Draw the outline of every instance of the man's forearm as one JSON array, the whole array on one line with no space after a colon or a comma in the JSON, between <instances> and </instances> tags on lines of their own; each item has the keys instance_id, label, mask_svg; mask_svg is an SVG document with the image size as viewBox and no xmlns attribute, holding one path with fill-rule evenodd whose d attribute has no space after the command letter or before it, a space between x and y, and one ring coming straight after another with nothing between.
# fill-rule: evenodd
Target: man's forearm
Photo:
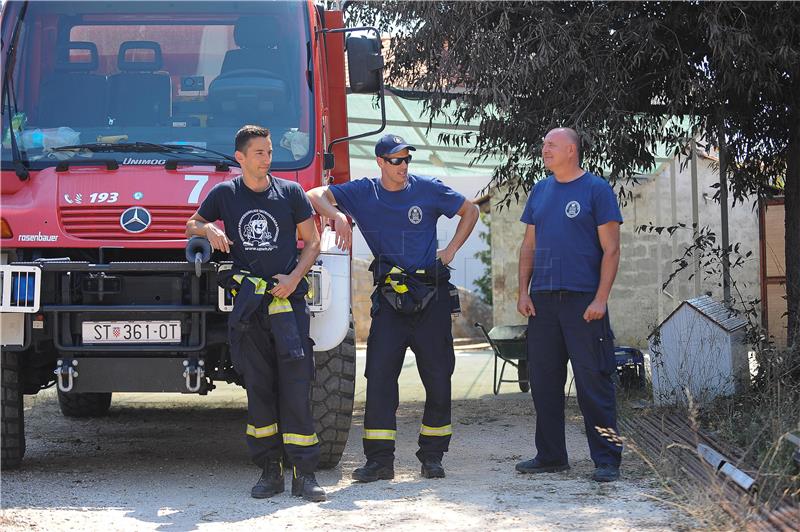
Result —
<instances>
[{"instance_id":1,"label":"man's forearm","mask_svg":"<svg viewBox=\"0 0 800 532\"><path fill-rule=\"evenodd\" d=\"M519 256L518 278L519 282L519 294L527 293L529 289L534 265L534 249L521 246Z\"/></svg>"},{"instance_id":2,"label":"man's forearm","mask_svg":"<svg viewBox=\"0 0 800 532\"><path fill-rule=\"evenodd\" d=\"M447 247L454 253L458 251L464 243L471 233L478 219L477 208L466 210L465 215L460 217L455 233Z\"/></svg>"},{"instance_id":3,"label":"man's forearm","mask_svg":"<svg viewBox=\"0 0 800 532\"><path fill-rule=\"evenodd\" d=\"M618 269L620 257L620 251L617 247L617 249L610 251L604 253L601 263L600 278L598 289L595 296L595 300L607 303L613 283Z\"/></svg>"},{"instance_id":4,"label":"man's forearm","mask_svg":"<svg viewBox=\"0 0 800 532\"><path fill-rule=\"evenodd\" d=\"M316 212L321 215L332 220L340 212L328 199L325 193L328 189L325 187L318 187L308 192L307 194Z\"/></svg>"},{"instance_id":5,"label":"man's forearm","mask_svg":"<svg viewBox=\"0 0 800 532\"><path fill-rule=\"evenodd\" d=\"M297 279L298 281L304 277L312 267L320 252L320 241L318 239L313 241L305 242L296 266L292 272L291 275Z\"/></svg>"},{"instance_id":6,"label":"man's forearm","mask_svg":"<svg viewBox=\"0 0 800 532\"><path fill-rule=\"evenodd\" d=\"M189 220L187 223L187 227L185 233L186 237L198 236L207 237L206 229L206 225L212 222L203 222L199 220Z\"/></svg>"}]
</instances>

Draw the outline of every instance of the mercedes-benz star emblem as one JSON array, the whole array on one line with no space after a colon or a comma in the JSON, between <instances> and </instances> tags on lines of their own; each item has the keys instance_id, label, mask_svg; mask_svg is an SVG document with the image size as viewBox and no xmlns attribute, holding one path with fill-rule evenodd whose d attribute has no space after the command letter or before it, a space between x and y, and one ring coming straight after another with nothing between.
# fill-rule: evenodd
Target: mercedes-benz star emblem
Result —
<instances>
[{"instance_id":1,"label":"mercedes-benz star emblem","mask_svg":"<svg viewBox=\"0 0 800 532\"><path fill-rule=\"evenodd\" d=\"M137 207L130 207L123 212L120 218L120 224L123 229L131 233L139 233L144 231L150 226L152 218L148 210L142 207L135 206Z\"/></svg>"}]
</instances>

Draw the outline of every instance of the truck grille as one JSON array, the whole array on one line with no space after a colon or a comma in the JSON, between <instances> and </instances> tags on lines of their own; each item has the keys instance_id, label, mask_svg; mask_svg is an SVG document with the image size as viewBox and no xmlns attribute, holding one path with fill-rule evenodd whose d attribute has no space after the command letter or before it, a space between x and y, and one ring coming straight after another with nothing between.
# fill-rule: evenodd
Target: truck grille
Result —
<instances>
[{"instance_id":1,"label":"truck grille","mask_svg":"<svg viewBox=\"0 0 800 532\"><path fill-rule=\"evenodd\" d=\"M124 230L120 224L120 216L130 205L96 206L77 205L77 206L60 206L61 220L65 233L75 238L91 240L115 240L120 241L143 240L173 240L185 238L186 221L194 214L196 207L192 206L162 206L146 207L151 216L151 222L149 227L140 233L131 233Z\"/></svg>"}]
</instances>

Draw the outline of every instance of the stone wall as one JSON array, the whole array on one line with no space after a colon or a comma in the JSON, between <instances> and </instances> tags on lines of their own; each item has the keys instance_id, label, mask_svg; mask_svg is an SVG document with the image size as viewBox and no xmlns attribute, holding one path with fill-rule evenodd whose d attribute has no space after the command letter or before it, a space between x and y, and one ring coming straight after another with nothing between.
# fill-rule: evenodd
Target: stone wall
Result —
<instances>
[{"instance_id":1,"label":"stone wall","mask_svg":"<svg viewBox=\"0 0 800 532\"><path fill-rule=\"evenodd\" d=\"M493 306L494 323L501 325L524 324L527 320L516 311L518 292L518 262L519 249L526 227L519 221L524 205L524 199L519 203L512 203L507 207L494 205L505 195L501 191L494 193L491 200L492 204L490 225L491 231Z\"/></svg>"},{"instance_id":2,"label":"stone wall","mask_svg":"<svg viewBox=\"0 0 800 532\"><path fill-rule=\"evenodd\" d=\"M368 260L354 258L352 262L352 305L356 331L356 343L365 343L367 338L371 321L369 314L371 304L370 297L373 290L372 275L368 270L369 262ZM461 315L453 319L453 338L476 338L480 337L480 332L473 327L476 320L488 328L492 325L492 309L480 300L477 295L459 286L459 292L462 311Z\"/></svg>"},{"instance_id":3,"label":"stone wall","mask_svg":"<svg viewBox=\"0 0 800 532\"><path fill-rule=\"evenodd\" d=\"M646 347L648 334L675 309L681 301L708 292L716 299L722 300L721 280L718 275L707 279L702 271L700 293L696 293L694 280L690 279L691 269L677 277L665 291L660 288L674 269L673 260L679 259L692 239L691 229L679 230L674 235L636 232L635 227L652 223L658 227L685 223L689 229L692 223L691 176L689 166L682 170L679 164L667 162L660 167L653 176L632 187L633 197L622 209L624 223L621 230L621 255L620 266L609 303L609 312L618 343ZM502 209L494 205L504 195L496 190L492 198L491 222L494 304L494 322L499 325L525 323L525 319L516 312L518 253L525 226L519 221L525 198L518 204ZM757 298L760 293L758 250L759 240L757 212L751 202L729 208L730 243L741 243L740 253L752 251L753 255L739 268L731 271L743 298ZM699 227L707 226L717 234L717 242L721 242L720 205L712 199L716 190L712 185L718 181L718 173L711 158L698 158ZM670 170L674 169L674 187Z\"/></svg>"}]
</instances>

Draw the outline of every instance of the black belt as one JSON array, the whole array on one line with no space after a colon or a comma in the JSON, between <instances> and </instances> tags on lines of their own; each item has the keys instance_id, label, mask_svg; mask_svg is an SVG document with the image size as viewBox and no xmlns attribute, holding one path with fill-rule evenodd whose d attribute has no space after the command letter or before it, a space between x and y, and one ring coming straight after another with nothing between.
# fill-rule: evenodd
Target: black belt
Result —
<instances>
[{"instance_id":1,"label":"black belt","mask_svg":"<svg viewBox=\"0 0 800 532\"><path fill-rule=\"evenodd\" d=\"M578 296L591 295L593 292L588 292L572 290L538 290L530 292L533 295L547 295L568 296L573 295Z\"/></svg>"}]
</instances>

